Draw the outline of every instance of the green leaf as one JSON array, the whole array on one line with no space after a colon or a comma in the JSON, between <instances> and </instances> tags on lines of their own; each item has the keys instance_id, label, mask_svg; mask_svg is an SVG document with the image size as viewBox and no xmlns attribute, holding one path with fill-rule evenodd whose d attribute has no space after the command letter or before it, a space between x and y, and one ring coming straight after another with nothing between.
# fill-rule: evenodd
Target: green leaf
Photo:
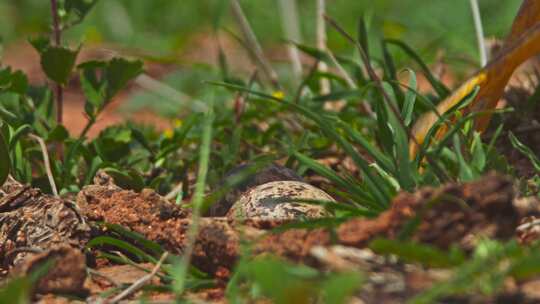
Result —
<instances>
[{"instance_id":1,"label":"green leaf","mask_svg":"<svg viewBox=\"0 0 540 304\"><path fill-rule=\"evenodd\" d=\"M456 154L459 166L459 177L461 181L471 181L474 179L474 175L471 168L464 158L461 149L461 142L458 134L454 134L453 138L454 152Z\"/></svg>"},{"instance_id":2,"label":"green leaf","mask_svg":"<svg viewBox=\"0 0 540 304\"><path fill-rule=\"evenodd\" d=\"M30 295L31 283L28 277L20 277L18 278L12 279L5 285L0 288L0 303L26 304L30 302Z\"/></svg>"},{"instance_id":3,"label":"green leaf","mask_svg":"<svg viewBox=\"0 0 540 304\"><path fill-rule=\"evenodd\" d=\"M115 183L120 187L124 189L128 189L133 190L139 192L144 188L144 182L141 175L140 175L134 170L130 170L124 171L114 168L108 167L103 170L114 179Z\"/></svg>"},{"instance_id":4,"label":"green leaf","mask_svg":"<svg viewBox=\"0 0 540 304\"><path fill-rule=\"evenodd\" d=\"M341 273L332 274L323 284L322 292L324 299L323 303L350 303L349 298L353 293L361 288L363 280L363 276L357 272L345 272Z\"/></svg>"},{"instance_id":5,"label":"green leaf","mask_svg":"<svg viewBox=\"0 0 540 304\"><path fill-rule=\"evenodd\" d=\"M378 165L384 170L390 172L395 172L395 169L391 159L379 150L364 137L360 132L356 130L350 125L343 121L339 120L338 124L346 133L351 139L355 143L360 145L370 156L374 158Z\"/></svg>"},{"instance_id":6,"label":"green leaf","mask_svg":"<svg viewBox=\"0 0 540 304\"><path fill-rule=\"evenodd\" d=\"M128 128L118 126L116 127L110 127L101 132L98 138L94 141L94 145L98 154L103 160L108 161L113 163L119 161L125 157L130 154L130 145L133 139L132 135L132 131Z\"/></svg>"},{"instance_id":7,"label":"green leaf","mask_svg":"<svg viewBox=\"0 0 540 304\"><path fill-rule=\"evenodd\" d=\"M7 68L0 69L0 91L12 92L18 94L23 95L27 92L28 86L28 80L26 76L22 71L18 71L12 72L10 67L5 67Z\"/></svg>"},{"instance_id":8,"label":"green leaf","mask_svg":"<svg viewBox=\"0 0 540 304\"><path fill-rule=\"evenodd\" d=\"M369 248L379 254L393 254L408 262L415 262L430 267L448 267L460 265L465 259L465 254L456 248L449 251L443 251L433 246L407 241L401 241L377 238L369 243Z\"/></svg>"},{"instance_id":9,"label":"green leaf","mask_svg":"<svg viewBox=\"0 0 540 304\"><path fill-rule=\"evenodd\" d=\"M76 50L72 50L68 48L64 47L50 46L41 53L41 65L44 71L48 78L54 81L63 85L66 85L68 80L75 65L76 59L80 48Z\"/></svg>"},{"instance_id":10,"label":"green leaf","mask_svg":"<svg viewBox=\"0 0 540 304\"><path fill-rule=\"evenodd\" d=\"M11 134L9 142L9 150L12 151L15 147L15 146L21 137L32 131L32 127L28 124L24 124L18 128Z\"/></svg>"},{"instance_id":11,"label":"green leaf","mask_svg":"<svg viewBox=\"0 0 540 304\"><path fill-rule=\"evenodd\" d=\"M429 82L434 89L437 93L440 99L442 99L449 95L450 91L448 88L433 75L429 67L423 61L419 55L410 47L405 43L399 40L395 39L385 39L385 43L394 45L399 47L418 64Z\"/></svg>"},{"instance_id":12,"label":"green leaf","mask_svg":"<svg viewBox=\"0 0 540 304\"><path fill-rule=\"evenodd\" d=\"M10 160L9 149L3 135L0 132L0 186L4 184L10 172L11 164L10 166L11 161Z\"/></svg>"},{"instance_id":13,"label":"green leaf","mask_svg":"<svg viewBox=\"0 0 540 304\"><path fill-rule=\"evenodd\" d=\"M473 136L473 140L471 148L472 158L472 166L476 169L478 173L482 173L486 165L486 152L483 145L479 132L475 132Z\"/></svg>"},{"instance_id":14,"label":"green leaf","mask_svg":"<svg viewBox=\"0 0 540 304\"><path fill-rule=\"evenodd\" d=\"M50 45L50 42L49 37L45 36L38 36L29 39L29 43L33 46L41 56Z\"/></svg>"},{"instance_id":15,"label":"green leaf","mask_svg":"<svg viewBox=\"0 0 540 304\"><path fill-rule=\"evenodd\" d=\"M400 123L401 117L397 117L391 109L389 104L386 101L384 104L389 123L392 129L393 138L395 147L394 147L396 157L395 160L397 164L397 170L396 175L401 187L407 191L412 191L416 185L415 176L409 157L408 135L402 126L401 121ZM396 105L395 98L393 92L393 87L386 82L383 83L383 88L388 94L392 100L387 101Z\"/></svg>"},{"instance_id":16,"label":"green leaf","mask_svg":"<svg viewBox=\"0 0 540 304\"><path fill-rule=\"evenodd\" d=\"M92 8L98 1L99 0L65 0L64 7L68 14L70 13L75 14L78 19L78 22L82 21Z\"/></svg>"},{"instance_id":17,"label":"green leaf","mask_svg":"<svg viewBox=\"0 0 540 304\"><path fill-rule=\"evenodd\" d=\"M86 247L93 248L103 246L112 246L123 250L135 256L140 260L155 263L158 261L155 258L137 247L125 241L117 239L112 237L106 236L99 236L94 238L87 243Z\"/></svg>"},{"instance_id":18,"label":"green leaf","mask_svg":"<svg viewBox=\"0 0 540 304\"><path fill-rule=\"evenodd\" d=\"M358 41L360 45L364 51L368 59L369 60L370 60L369 41L367 28L364 16L361 16L358 23Z\"/></svg>"},{"instance_id":19,"label":"green leaf","mask_svg":"<svg viewBox=\"0 0 540 304\"><path fill-rule=\"evenodd\" d=\"M142 245L146 250L150 251L157 256L162 254L164 250L160 245L154 242L147 239L140 234L127 229L120 225L114 224L104 223L103 225L109 230L117 233L124 238L128 238Z\"/></svg>"},{"instance_id":20,"label":"green leaf","mask_svg":"<svg viewBox=\"0 0 540 304\"><path fill-rule=\"evenodd\" d=\"M402 110L402 115L404 122L406 126L410 126L413 116L414 109L417 93L416 94L417 86L417 82L416 75L413 70L407 69L409 73L409 82L408 86L409 88L405 94L405 98L404 103Z\"/></svg>"},{"instance_id":21,"label":"green leaf","mask_svg":"<svg viewBox=\"0 0 540 304\"><path fill-rule=\"evenodd\" d=\"M356 184L340 176L332 170L312 159L300 153L296 152L295 151L294 155L302 165L303 164L314 171L318 174L330 180L337 185L343 189L351 193L354 197L356 202L363 205L378 209L379 207L372 197Z\"/></svg>"},{"instance_id":22,"label":"green leaf","mask_svg":"<svg viewBox=\"0 0 540 304\"><path fill-rule=\"evenodd\" d=\"M62 125L57 125L54 129L49 132L46 139L48 141L53 141L62 142L69 138L69 133L66 128Z\"/></svg>"},{"instance_id":23,"label":"green leaf","mask_svg":"<svg viewBox=\"0 0 540 304\"><path fill-rule=\"evenodd\" d=\"M480 88L476 87L474 91L470 94L466 96L459 102L450 109L448 111L438 118L437 122L432 126L426 135L421 149L417 156L417 159L422 159L429 145L432 144L432 139L436 134L439 127L448 121L449 118L456 114L456 111L464 107L472 102L475 98ZM456 121L452 123L450 129L440 141L436 143L435 151L434 155L438 155L440 151L452 137L455 133L462 129L463 125L475 117L484 114L484 112L473 112L461 117Z\"/></svg>"},{"instance_id":24,"label":"green leaf","mask_svg":"<svg viewBox=\"0 0 540 304\"><path fill-rule=\"evenodd\" d=\"M534 167L537 172L540 172L540 160L532 150L517 139L517 138L511 131L508 136L511 142L512 146L528 158Z\"/></svg>"},{"instance_id":25,"label":"green leaf","mask_svg":"<svg viewBox=\"0 0 540 304\"><path fill-rule=\"evenodd\" d=\"M106 66L106 62L85 62L87 63L78 66L78 69L80 69L80 75L81 87L86 98L87 103L92 106L85 110L89 116L92 117L96 116L95 110L99 110L104 106L105 102L105 84L98 79L97 73L99 68ZM101 63L104 66L100 66Z\"/></svg>"},{"instance_id":26,"label":"green leaf","mask_svg":"<svg viewBox=\"0 0 540 304\"><path fill-rule=\"evenodd\" d=\"M120 58L113 58L108 64L106 69L104 78L107 82L107 86L106 95L108 100L115 96L118 92L126 86L129 81L135 78L140 75L143 71L143 64L141 60L131 61Z\"/></svg>"},{"instance_id":27,"label":"green leaf","mask_svg":"<svg viewBox=\"0 0 540 304\"><path fill-rule=\"evenodd\" d=\"M11 87L11 91L12 91L21 95L25 94L28 88L28 80L26 75L21 71L15 71L12 75Z\"/></svg>"},{"instance_id":28,"label":"green leaf","mask_svg":"<svg viewBox=\"0 0 540 304\"><path fill-rule=\"evenodd\" d=\"M332 58L325 52L316 48L300 44L294 42L290 42L293 44L301 51L306 54L318 60L320 60L332 65L334 64ZM335 57L338 62L356 66L357 64L354 60L347 58L339 56L335 56Z\"/></svg>"}]
</instances>

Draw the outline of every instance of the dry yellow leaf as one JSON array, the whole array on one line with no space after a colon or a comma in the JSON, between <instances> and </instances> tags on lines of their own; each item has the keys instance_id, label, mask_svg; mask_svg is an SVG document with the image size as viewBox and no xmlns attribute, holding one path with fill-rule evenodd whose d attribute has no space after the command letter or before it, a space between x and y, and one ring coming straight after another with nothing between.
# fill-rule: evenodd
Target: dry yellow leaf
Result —
<instances>
[{"instance_id":1,"label":"dry yellow leaf","mask_svg":"<svg viewBox=\"0 0 540 304\"><path fill-rule=\"evenodd\" d=\"M428 132L438 119L438 116L444 114L478 86L480 89L475 99L464 112L479 111L494 109L502 96L506 86L515 69L529 58L540 53L540 0L525 0L522 5L515 19L502 51L483 68L463 84L447 98L437 105L437 113L431 112L425 114L419 118L413 127L412 133L417 142L411 140L409 147L411 158L414 158L418 150L418 145L423 143ZM483 132L489 123L491 115L486 114L479 117L475 122L476 129ZM446 130L442 127L437 133L436 139L440 139Z\"/></svg>"}]
</instances>

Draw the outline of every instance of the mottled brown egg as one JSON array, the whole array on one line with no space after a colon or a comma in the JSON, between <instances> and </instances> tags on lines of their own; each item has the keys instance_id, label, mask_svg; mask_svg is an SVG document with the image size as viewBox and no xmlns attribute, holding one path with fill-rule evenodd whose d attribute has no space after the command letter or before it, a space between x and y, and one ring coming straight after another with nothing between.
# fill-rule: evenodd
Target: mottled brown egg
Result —
<instances>
[{"instance_id":1,"label":"mottled brown egg","mask_svg":"<svg viewBox=\"0 0 540 304\"><path fill-rule=\"evenodd\" d=\"M299 201L291 201L290 199L312 200L323 201L335 201L332 197L320 189L304 182L296 181L274 181L256 186L242 193L227 214L228 218L239 219L286 220L303 218L320 218L332 215L322 206Z\"/></svg>"}]
</instances>

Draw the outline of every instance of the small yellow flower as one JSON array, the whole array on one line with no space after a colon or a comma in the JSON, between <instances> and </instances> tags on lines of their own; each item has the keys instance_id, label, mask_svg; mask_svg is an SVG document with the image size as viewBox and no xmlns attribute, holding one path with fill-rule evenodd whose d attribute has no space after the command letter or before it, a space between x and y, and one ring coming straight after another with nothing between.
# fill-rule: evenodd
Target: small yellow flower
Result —
<instances>
[{"instance_id":1,"label":"small yellow flower","mask_svg":"<svg viewBox=\"0 0 540 304\"><path fill-rule=\"evenodd\" d=\"M174 133L172 129L166 129L163 134L164 134L164 137L168 139L171 139L172 138Z\"/></svg>"},{"instance_id":2,"label":"small yellow flower","mask_svg":"<svg viewBox=\"0 0 540 304\"><path fill-rule=\"evenodd\" d=\"M174 119L173 123L175 128L178 128L182 126L183 125L183 121L179 119Z\"/></svg>"},{"instance_id":3,"label":"small yellow flower","mask_svg":"<svg viewBox=\"0 0 540 304\"><path fill-rule=\"evenodd\" d=\"M283 91L279 90L278 91L274 91L272 94L273 97L280 100L283 100L285 96L285 93Z\"/></svg>"}]
</instances>

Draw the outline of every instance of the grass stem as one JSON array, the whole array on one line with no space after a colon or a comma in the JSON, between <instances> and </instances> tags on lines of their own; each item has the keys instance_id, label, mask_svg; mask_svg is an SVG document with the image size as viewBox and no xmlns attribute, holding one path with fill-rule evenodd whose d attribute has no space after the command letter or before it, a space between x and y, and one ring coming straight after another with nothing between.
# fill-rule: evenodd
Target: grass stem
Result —
<instances>
[{"instance_id":1,"label":"grass stem","mask_svg":"<svg viewBox=\"0 0 540 304\"><path fill-rule=\"evenodd\" d=\"M185 249L179 266L180 268L175 290L177 295L181 295L185 288L185 284L191 259L193 252L196 239L199 232L199 227L201 215L201 210L204 200L204 194L209 166L209 162L212 136L212 126L214 119L214 113L211 106L207 113L203 128L202 138L199 155L199 164L196 184L192 200L192 222L187 234L187 239L185 245Z\"/></svg>"},{"instance_id":2,"label":"grass stem","mask_svg":"<svg viewBox=\"0 0 540 304\"><path fill-rule=\"evenodd\" d=\"M297 43L301 43L302 41L299 25L298 13L297 9L296 0L280 0L279 5L281 13L282 26L286 40L293 41ZM301 82L302 72L302 65L299 52L296 46L292 43L288 43L288 50L289 56L291 63L294 81L297 84Z\"/></svg>"},{"instance_id":3,"label":"grass stem","mask_svg":"<svg viewBox=\"0 0 540 304\"><path fill-rule=\"evenodd\" d=\"M479 6L477 0L470 0L471 9L474 21L475 30L477 39L480 58L480 63L483 68L487 63L487 52L484 39L484 35L481 16Z\"/></svg>"},{"instance_id":4,"label":"grass stem","mask_svg":"<svg viewBox=\"0 0 540 304\"><path fill-rule=\"evenodd\" d=\"M249 47L248 50L250 54L255 60L255 62L259 67L275 88L279 88L278 82L278 78L277 73L273 70L260 45L255 34L250 25L246 17L238 0L231 0L231 6L233 15L239 26L246 43Z\"/></svg>"}]
</instances>

